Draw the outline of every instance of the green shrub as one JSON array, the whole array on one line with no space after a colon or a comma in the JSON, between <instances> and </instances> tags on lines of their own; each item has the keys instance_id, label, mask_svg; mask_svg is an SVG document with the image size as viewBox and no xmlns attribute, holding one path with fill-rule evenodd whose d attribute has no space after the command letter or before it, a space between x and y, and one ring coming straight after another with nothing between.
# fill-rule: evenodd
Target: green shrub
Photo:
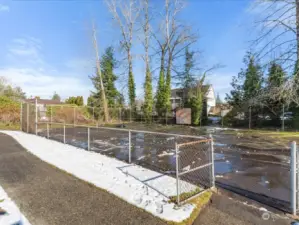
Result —
<instances>
[{"instance_id":1,"label":"green shrub","mask_svg":"<svg viewBox=\"0 0 299 225\"><path fill-rule=\"evenodd\" d=\"M20 103L9 98L5 96L0 96L0 123L8 125L20 123Z\"/></svg>"}]
</instances>

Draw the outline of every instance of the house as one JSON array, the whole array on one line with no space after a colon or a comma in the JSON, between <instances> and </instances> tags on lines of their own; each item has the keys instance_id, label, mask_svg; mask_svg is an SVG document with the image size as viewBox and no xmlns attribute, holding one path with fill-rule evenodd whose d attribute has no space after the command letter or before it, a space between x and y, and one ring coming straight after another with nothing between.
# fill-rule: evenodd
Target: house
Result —
<instances>
[{"instance_id":1,"label":"house","mask_svg":"<svg viewBox=\"0 0 299 225\"><path fill-rule=\"evenodd\" d=\"M216 104L216 106L212 107L211 108L209 112L209 115L214 116L223 117L227 115L227 113L229 113L230 112L232 108L229 104L225 103L218 103L220 104Z\"/></svg>"},{"instance_id":2,"label":"house","mask_svg":"<svg viewBox=\"0 0 299 225\"><path fill-rule=\"evenodd\" d=\"M179 89L172 89L171 92L171 96L170 100L171 102L172 110L174 110L177 108L182 107L183 102L187 99L189 90L181 88L177 88ZM213 85L205 85L201 88L203 88L204 94L204 101L206 105L207 115L208 115L211 109L211 108L216 106L216 99L213 87L211 86Z\"/></svg>"}]
</instances>

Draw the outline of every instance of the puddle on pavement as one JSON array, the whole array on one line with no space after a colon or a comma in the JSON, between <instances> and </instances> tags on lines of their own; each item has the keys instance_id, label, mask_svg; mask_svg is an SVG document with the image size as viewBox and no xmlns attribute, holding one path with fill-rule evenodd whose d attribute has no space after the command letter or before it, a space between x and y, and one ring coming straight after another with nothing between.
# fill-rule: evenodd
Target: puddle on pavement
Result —
<instances>
[{"instance_id":1,"label":"puddle on pavement","mask_svg":"<svg viewBox=\"0 0 299 225\"><path fill-rule=\"evenodd\" d=\"M231 163L229 162L221 162L217 161L219 162L215 162L215 173L218 174L222 175L228 173L233 172L233 168Z\"/></svg>"},{"instance_id":2,"label":"puddle on pavement","mask_svg":"<svg viewBox=\"0 0 299 225\"><path fill-rule=\"evenodd\" d=\"M227 144L216 142L214 142L214 146L221 147L225 147L229 145Z\"/></svg>"},{"instance_id":3,"label":"puddle on pavement","mask_svg":"<svg viewBox=\"0 0 299 225\"><path fill-rule=\"evenodd\" d=\"M224 160L225 159L225 155L222 153L214 153L214 160Z\"/></svg>"},{"instance_id":4,"label":"puddle on pavement","mask_svg":"<svg viewBox=\"0 0 299 225\"><path fill-rule=\"evenodd\" d=\"M229 184L238 186L247 190L264 194L278 199L288 200L289 192L289 174L288 170L289 156L281 155L271 155L273 156L250 154L246 153L246 157L243 153L249 150L231 147L233 145L227 144L230 140L225 140L225 137L218 135L217 139L214 143L215 149L214 157L215 163L215 173L218 181L224 181ZM157 135L150 137L141 133L132 134L132 162L151 168L155 166L159 169L166 171L175 171L175 160L174 150L170 148L175 140L163 138ZM98 139L99 143L91 142L91 150L97 152L114 157L120 160L128 161L128 136L116 137L117 135L108 132L105 136L100 136ZM67 143L82 148L87 149L87 143L85 134L81 133L71 139L67 139ZM281 162L287 166L282 167L280 164L273 164L273 162ZM149 146L148 138L152 139ZM106 142L111 143L107 145L102 144ZM162 149L166 149L158 152L157 149Z\"/></svg>"}]
</instances>

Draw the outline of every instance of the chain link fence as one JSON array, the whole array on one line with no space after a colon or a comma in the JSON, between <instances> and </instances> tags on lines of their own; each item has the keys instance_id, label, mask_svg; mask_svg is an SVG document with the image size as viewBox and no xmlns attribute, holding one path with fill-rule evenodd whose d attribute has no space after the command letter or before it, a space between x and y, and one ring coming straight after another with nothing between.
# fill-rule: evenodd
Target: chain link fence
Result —
<instances>
[{"instance_id":1,"label":"chain link fence","mask_svg":"<svg viewBox=\"0 0 299 225\"><path fill-rule=\"evenodd\" d=\"M127 169L125 173L138 179L147 186L153 188L177 204L181 204L193 197L214 186L213 147L211 138L207 138L196 136L181 135L146 131L132 130L99 126L99 121L96 115L90 117L89 108L66 107L62 106L40 106L36 104L23 103L22 108L22 122L21 126L23 131L91 151L103 154L123 161L133 168L129 173ZM115 110L113 122L119 120L120 111ZM138 178L138 173L143 173L145 170L147 179L142 179Z\"/></svg>"}]
</instances>

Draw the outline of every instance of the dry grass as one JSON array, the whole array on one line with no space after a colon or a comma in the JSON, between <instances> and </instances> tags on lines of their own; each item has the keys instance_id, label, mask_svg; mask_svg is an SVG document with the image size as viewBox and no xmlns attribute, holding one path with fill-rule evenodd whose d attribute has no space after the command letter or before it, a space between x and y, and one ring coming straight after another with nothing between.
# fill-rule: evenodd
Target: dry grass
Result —
<instances>
[{"instance_id":1,"label":"dry grass","mask_svg":"<svg viewBox=\"0 0 299 225\"><path fill-rule=\"evenodd\" d=\"M189 218L184 220L185 221L179 222L167 221L167 224L172 225L189 225L193 224L193 223L198 216L199 214L210 201L210 200L212 196L212 191L207 191L195 198L194 198L186 203L188 203L193 204L195 207Z\"/></svg>"},{"instance_id":2,"label":"dry grass","mask_svg":"<svg viewBox=\"0 0 299 225\"><path fill-rule=\"evenodd\" d=\"M261 147L264 149L268 149L287 148L289 145L291 141L295 141L299 142L299 132L282 132L276 131L254 130L238 130L236 131L230 130L226 131L223 132L226 134L235 135L241 138L239 143L238 146L242 147L246 147L256 149L260 149Z\"/></svg>"},{"instance_id":3,"label":"dry grass","mask_svg":"<svg viewBox=\"0 0 299 225\"><path fill-rule=\"evenodd\" d=\"M12 124L6 123L8 124L4 123L0 123L0 130L20 130L20 124Z\"/></svg>"}]
</instances>

